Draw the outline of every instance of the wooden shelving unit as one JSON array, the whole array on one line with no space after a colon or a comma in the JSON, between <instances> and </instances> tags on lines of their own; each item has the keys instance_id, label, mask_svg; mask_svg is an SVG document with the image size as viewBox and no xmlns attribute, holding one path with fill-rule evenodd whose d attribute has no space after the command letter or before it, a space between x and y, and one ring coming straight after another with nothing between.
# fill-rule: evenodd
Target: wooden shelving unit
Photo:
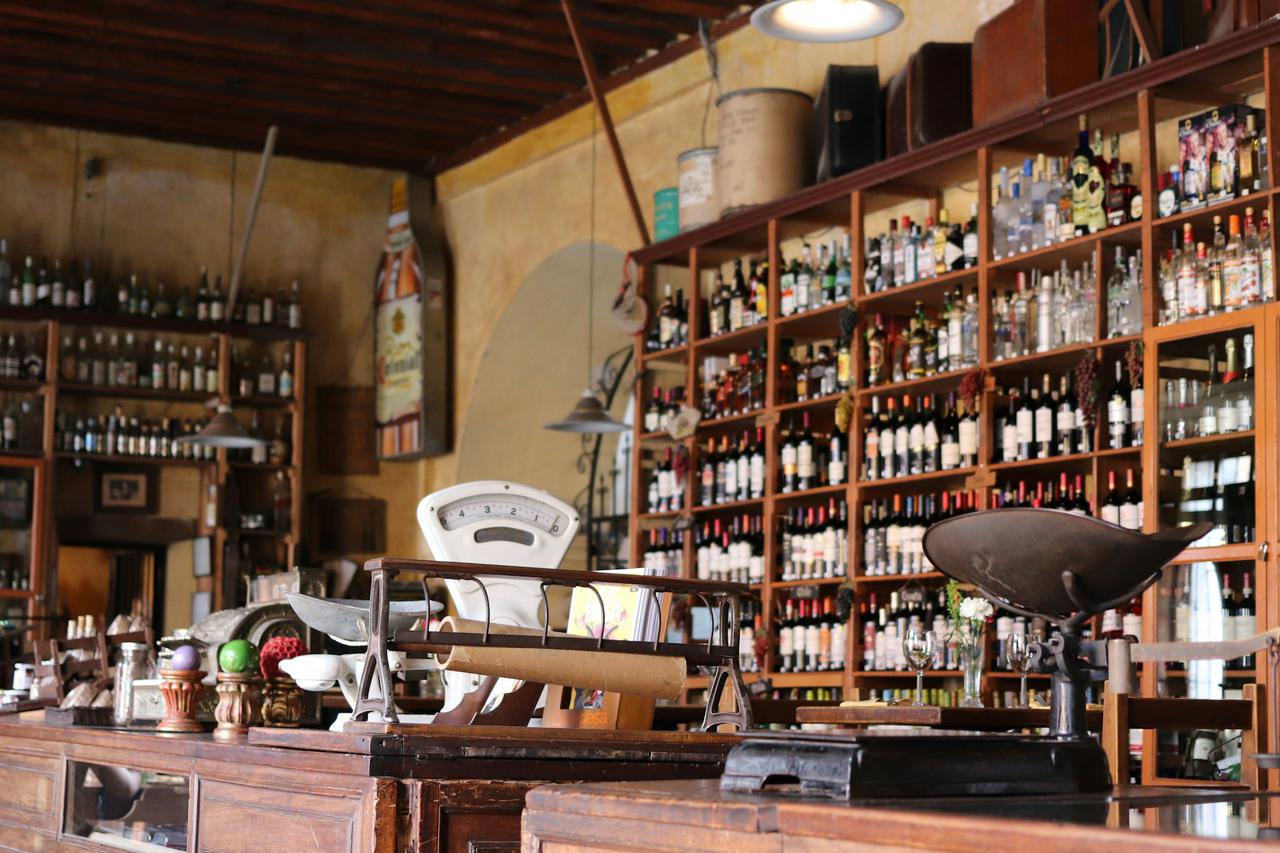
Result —
<instances>
[{"instance_id":1,"label":"wooden shelving unit","mask_svg":"<svg viewBox=\"0 0 1280 853\"><path fill-rule=\"evenodd\" d=\"M33 506L33 540L29 590L0 590L0 598L27 599L30 616L45 614L52 597L52 575L57 547L54 512L59 467L103 464L135 467L194 468L200 472L199 514L194 520L197 535L210 537L213 575L196 579L197 590L213 593L214 609L234 605L235 599L244 592L238 579L224 576L224 548L228 538L242 534L272 540L283 565L294 565L300 536L300 512L302 495L303 431L300 412L304 412L307 333L282 327L133 316L73 310L0 306L0 324L35 333L45 340L45 381L3 380L0 391L35 396L42 400L40 451L0 453L0 468L26 467L35 471ZM204 460L73 452L55 449L56 416L64 402L77 401L73 406L81 408L88 402L97 411L107 411L119 403L129 410L141 405L165 406L165 415L196 419L212 414L205 405L214 400L232 405L242 423L247 423L252 407L289 417L290 456L284 464L256 464L228 461L226 450L218 450L214 459ZM63 381L59 375L60 342L65 334L75 338L91 335L90 329L157 335L219 343L219 387L216 394L115 386L99 386ZM291 483L291 528L279 531L235 531L236 520L223 518L225 489L230 477L274 476L283 471ZM229 354L232 346L273 347L278 360L287 347L293 359L294 394L292 398L239 397L232 394L233 380ZM204 510L210 484L217 488L217 524L207 526Z\"/></svg>"},{"instance_id":2,"label":"wooden shelving unit","mask_svg":"<svg viewBox=\"0 0 1280 853\"><path fill-rule=\"evenodd\" d=\"M789 506L803 503L809 495L780 493L778 438L784 422L801 411L832 411L840 397L786 404L779 398L781 339L837 339L842 304L791 317L779 317L779 262L786 242L835 226L851 236L853 304L860 314L852 357L855 384L864 377L864 330L876 313L908 314L918 299L934 309L955 286L977 287L980 325L979 366L987 372L981 399L979 463L971 468L870 482L860 481L863 425L872 396L947 392L957 387L965 371L852 391L856 408L849 434L849 483L813 491L813 505L841 495L849 507L849 563L856 601L914 579L937 586L942 575L863 577L860 509L867 499L951 489L976 490L981 509L1001 483L1064 472L1086 476L1092 505L1101 505L1108 471L1134 467L1144 495L1146 531L1159 529L1159 454L1225 445L1253 452L1257 474L1256 542L1187 551L1179 561L1250 561L1255 574L1258 630L1280 624L1279 583L1265 543L1280 530L1280 498L1276 498L1277 376L1280 369L1280 307L1271 304L1158 328L1158 259L1169 231L1189 220L1202 235L1214 216L1241 212L1248 206L1269 210L1273 256L1280 257L1277 188L1164 219L1155 218L1156 176L1168 166L1156 161L1157 125L1255 94L1265 102L1269 174L1274 185L1280 175L1280 21L1270 21L1071 93L992 125L979 127L634 252L642 270L640 288L655 309L663 283L683 287L688 298L691 345L661 352L645 352L643 338L636 345L642 375L636 398L642 407L655 381L673 374L647 371L657 360L681 365L690 400L698 400L700 360L705 353L744 352L749 345L767 344L765 409L745 415L702 422L696 435L683 441L692 462L685 493L688 503L697 500L697 453L711 434L762 426L766 440L766 493L748 507L764 515L766 579L756 586L766 615L799 584L779 582L777 519ZM1136 144L1131 160L1145 203L1144 219L1013 257L994 259L991 240L992 175L1034 152L1063 155L1073 148L1078 114ZM1005 464L993 457L997 388L1050 371L1055 377L1088 356L1101 360L1103 393L1110 387L1110 365L1136 340L1145 348L1146 419L1141 447L1099 448L1106 436L1105 411L1090 453ZM1256 430L1224 437L1160 443L1157 352L1162 343L1244 328L1255 333ZM935 219L947 191L967 193L978 202L979 261L976 266L879 293L864 293L864 219L916 199ZM1095 341L1007 360L993 360L991 307L995 290L1007 288L1018 270L1056 268L1065 258L1074 267L1087 258L1100 263ZM757 327L710 340L702 339L702 271L747 255L769 261L770 318ZM1117 246L1142 250L1143 330L1142 334L1106 339L1105 265ZM631 536L633 562L639 563L647 528L670 525L682 514L699 524L705 511L643 514L651 460L646 452L672 446L668 437L641 433L635 429ZM849 625L843 688L897 680L895 672L862 672L857 622ZM830 673L777 673L771 655L757 678L771 678L775 687L830 685ZM1157 587L1143 596L1145 640L1157 639ZM1009 674L988 669L986 690L1009 690ZM1146 668L1142 682L1145 695L1155 696L1155 668ZM686 537L685 571L694 566L692 537ZM933 679L959 678L957 673L931 673Z\"/></svg>"}]
</instances>

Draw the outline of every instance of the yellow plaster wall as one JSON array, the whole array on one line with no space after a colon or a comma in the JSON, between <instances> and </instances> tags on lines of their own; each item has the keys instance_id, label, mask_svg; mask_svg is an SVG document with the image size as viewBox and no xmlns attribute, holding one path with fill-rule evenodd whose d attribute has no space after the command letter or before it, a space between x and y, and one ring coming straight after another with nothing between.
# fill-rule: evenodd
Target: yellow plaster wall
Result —
<instances>
[{"instance_id":1,"label":"yellow plaster wall","mask_svg":"<svg viewBox=\"0 0 1280 853\"><path fill-rule=\"evenodd\" d=\"M438 189L454 267L456 324L461 333L456 355L457 409L461 429L500 312L540 263L566 246L589 239L591 144L594 110L587 105L438 177ZM840 45L801 44L766 38L747 26L718 43L722 91L758 86L791 87L816 95L829 64L879 65L882 82L894 75L919 45L927 41L969 41L979 23L1009 5L1012 0L903 0L905 25L878 40ZM622 147L651 233L653 192L676 181L676 156L684 150L716 142L716 109L705 110L711 84L704 55L699 51L625 85L607 96ZM626 252L640 242L603 136L597 133L595 240ZM428 485L453 483L458 469L456 453L425 464Z\"/></svg>"}]
</instances>

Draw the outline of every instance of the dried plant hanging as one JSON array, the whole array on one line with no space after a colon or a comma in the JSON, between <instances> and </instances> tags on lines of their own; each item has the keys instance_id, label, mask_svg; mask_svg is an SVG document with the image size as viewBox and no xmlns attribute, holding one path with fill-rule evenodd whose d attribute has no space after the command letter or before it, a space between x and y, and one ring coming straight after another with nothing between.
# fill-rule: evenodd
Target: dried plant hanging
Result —
<instances>
[{"instance_id":1,"label":"dried plant hanging","mask_svg":"<svg viewBox=\"0 0 1280 853\"><path fill-rule=\"evenodd\" d=\"M854 397L854 392L851 388L836 404L835 411L835 424L839 432L844 433L848 433L850 427L855 406Z\"/></svg>"},{"instance_id":2,"label":"dried plant hanging","mask_svg":"<svg viewBox=\"0 0 1280 853\"><path fill-rule=\"evenodd\" d=\"M852 585L847 579L840 587L837 593L836 606L836 613L841 622L847 623L852 616L854 601L854 590Z\"/></svg>"},{"instance_id":3,"label":"dried plant hanging","mask_svg":"<svg viewBox=\"0 0 1280 853\"><path fill-rule=\"evenodd\" d=\"M970 413L977 413L977 399L984 389L986 372L983 368L976 368L967 372L963 377L960 383L958 392L959 398Z\"/></svg>"},{"instance_id":4,"label":"dried plant hanging","mask_svg":"<svg viewBox=\"0 0 1280 853\"><path fill-rule=\"evenodd\" d=\"M1074 370L1079 407L1084 418L1087 429L1091 431L1096 427L1101 386L1100 371L1097 359L1091 354L1087 354L1076 366Z\"/></svg>"},{"instance_id":5,"label":"dried plant hanging","mask_svg":"<svg viewBox=\"0 0 1280 853\"><path fill-rule=\"evenodd\" d=\"M1144 365L1144 349L1142 341L1131 341L1125 355L1126 367L1131 388L1142 388Z\"/></svg>"}]
</instances>

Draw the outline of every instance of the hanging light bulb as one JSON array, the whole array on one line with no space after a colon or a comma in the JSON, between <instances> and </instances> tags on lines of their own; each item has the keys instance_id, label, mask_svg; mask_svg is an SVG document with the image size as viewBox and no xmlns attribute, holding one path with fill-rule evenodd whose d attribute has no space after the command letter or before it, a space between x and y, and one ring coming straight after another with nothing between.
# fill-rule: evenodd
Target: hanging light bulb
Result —
<instances>
[{"instance_id":1,"label":"hanging light bulb","mask_svg":"<svg viewBox=\"0 0 1280 853\"><path fill-rule=\"evenodd\" d=\"M772 0L752 13L751 22L754 27L769 36L795 41L825 43L853 41L874 38L895 29L905 19L902 10L889 0Z\"/></svg>"}]
</instances>

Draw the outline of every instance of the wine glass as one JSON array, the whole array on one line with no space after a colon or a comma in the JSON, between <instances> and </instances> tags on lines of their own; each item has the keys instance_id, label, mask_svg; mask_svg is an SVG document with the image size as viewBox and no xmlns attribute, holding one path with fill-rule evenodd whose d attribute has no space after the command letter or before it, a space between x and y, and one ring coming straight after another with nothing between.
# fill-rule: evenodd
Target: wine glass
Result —
<instances>
[{"instance_id":1,"label":"wine glass","mask_svg":"<svg viewBox=\"0 0 1280 853\"><path fill-rule=\"evenodd\" d=\"M921 706L926 704L923 698L923 674L932 665L935 651L935 636L931 630L918 625L913 625L908 627L903 639L903 650L905 658L916 672L916 698L912 705Z\"/></svg>"},{"instance_id":2,"label":"wine glass","mask_svg":"<svg viewBox=\"0 0 1280 853\"><path fill-rule=\"evenodd\" d=\"M1031 644L1028 634L1023 632L1016 632L1009 635L1006 642L1006 659L1011 670L1020 676L1019 707L1024 708L1028 707L1027 696L1027 675L1031 661Z\"/></svg>"}]
</instances>

